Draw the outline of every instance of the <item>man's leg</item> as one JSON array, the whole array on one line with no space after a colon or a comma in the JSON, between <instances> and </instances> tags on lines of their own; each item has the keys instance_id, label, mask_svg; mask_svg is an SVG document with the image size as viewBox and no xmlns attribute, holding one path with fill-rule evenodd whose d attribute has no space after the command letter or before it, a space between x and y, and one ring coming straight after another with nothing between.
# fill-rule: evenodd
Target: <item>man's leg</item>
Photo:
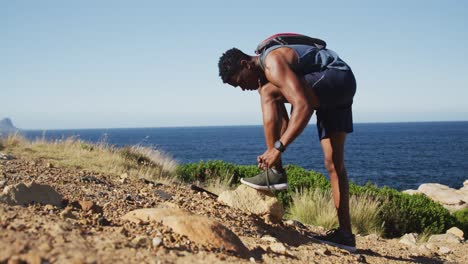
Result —
<instances>
[{"instance_id":1,"label":"man's leg","mask_svg":"<svg viewBox=\"0 0 468 264\"><path fill-rule=\"evenodd\" d=\"M338 215L340 230L346 234L351 234L351 223L349 209L349 185L346 171L344 163L344 148L346 136L346 132L331 132L328 137L321 140L321 144L324 155L324 162L330 178L334 203Z\"/></svg>"}]
</instances>

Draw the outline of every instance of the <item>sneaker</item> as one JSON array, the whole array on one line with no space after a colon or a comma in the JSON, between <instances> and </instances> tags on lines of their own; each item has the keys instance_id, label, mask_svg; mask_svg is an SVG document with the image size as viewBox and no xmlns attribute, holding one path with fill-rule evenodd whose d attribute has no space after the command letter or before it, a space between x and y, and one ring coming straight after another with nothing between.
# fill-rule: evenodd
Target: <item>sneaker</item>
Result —
<instances>
[{"instance_id":1,"label":"sneaker","mask_svg":"<svg viewBox=\"0 0 468 264\"><path fill-rule=\"evenodd\" d=\"M353 253L354 252L356 252L356 245L355 236L352 234L343 234L340 230L336 229L329 231L326 235L318 236L314 236L314 238L326 244L341 248Z\"/></svg>"},{"instance_id":2,"label":"sneaker","mask_svg":"<svg viewBox=\"0 0 468 264\"><path fill-rule=\"evenodd\" d=\"M278 173L269 168L261 173L253 177L249 178L242 178L241 183L258 190L283 190L288 188L287 177L285 172Z\"/></svg>"}]
</instances>

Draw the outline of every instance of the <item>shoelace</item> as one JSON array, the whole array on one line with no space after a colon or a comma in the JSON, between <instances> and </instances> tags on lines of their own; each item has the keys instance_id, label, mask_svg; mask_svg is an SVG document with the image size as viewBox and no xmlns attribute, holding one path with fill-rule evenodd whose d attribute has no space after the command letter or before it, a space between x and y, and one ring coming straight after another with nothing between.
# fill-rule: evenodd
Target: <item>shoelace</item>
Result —
<instances>
[{"instance_id":1,"label":"shoelace","mask_svg":"<svg viewBox=\"0 0 468 264\"><path fill-rule=\"evenodd\" d=\"M270 189L269 176L269 170L271 169L267 168L266 173L266 180L268 189Z\"/></svg>"}]
</instances>

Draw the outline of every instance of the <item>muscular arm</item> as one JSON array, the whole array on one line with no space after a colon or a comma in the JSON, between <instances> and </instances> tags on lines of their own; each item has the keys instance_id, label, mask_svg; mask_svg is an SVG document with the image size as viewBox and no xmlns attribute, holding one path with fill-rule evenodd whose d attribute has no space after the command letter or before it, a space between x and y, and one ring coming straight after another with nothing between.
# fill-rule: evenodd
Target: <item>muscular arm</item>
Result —
<instances>
[{"instance_id":1,"label":"muscular arm","mask_svg":"<svg viewBox=\"0 0 468 264\"><path fill-rule=\"evenodd\" d=\"M267 57L265 61L265 74L267 79L273 84L278 87L282 95L292 106L294 110L291 115L289 122L286 129L280 138L281 142L286 146L290 144L304 129L307 125L313 113L312 101L311 94L306 93L306 89L307 85L303 79L300 79L292 69L295 63L297 63L297 57L294 51L288 48L279 48L279 49L272 51Z\"/></svg>"}]
</instances>

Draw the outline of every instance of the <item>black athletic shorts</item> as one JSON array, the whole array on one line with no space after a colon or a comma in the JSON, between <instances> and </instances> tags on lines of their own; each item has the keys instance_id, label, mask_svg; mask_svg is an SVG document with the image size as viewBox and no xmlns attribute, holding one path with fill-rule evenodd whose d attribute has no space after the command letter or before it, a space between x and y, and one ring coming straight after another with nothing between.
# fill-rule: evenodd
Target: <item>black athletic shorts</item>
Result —
<instances>
[{"instance_id":1,"label":"black athletic shorts","mask_svg":"<svg viewBox=\"0 0 468 264\"><path fill-rule=\"evenodd\" d=\"M329 138L329 132L344 132L349 133L353 132L352 105L354 95L356 91L356 81L353 72L350 70L325 69L324 71L311 73L304 76L306 80L314 90L320 102L320 107L316 110L317 118L317 126L319 139Z\"/></svg>"}]
</instances>

